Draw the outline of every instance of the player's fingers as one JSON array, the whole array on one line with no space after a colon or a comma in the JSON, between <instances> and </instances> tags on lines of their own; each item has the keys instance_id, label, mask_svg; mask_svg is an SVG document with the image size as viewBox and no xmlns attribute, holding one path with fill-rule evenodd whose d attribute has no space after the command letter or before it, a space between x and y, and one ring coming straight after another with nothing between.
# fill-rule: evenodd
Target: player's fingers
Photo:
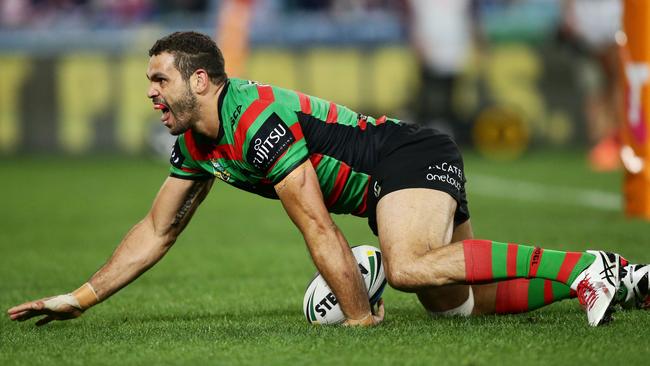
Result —
<instances>
[{"instance_id":1,"label":"player's fingers","mask_svg":"<svg viewBox=\"0 0 650 366\"><path fill-rule=\"evenodd\" d=\"M36 326L42 326L56 319L53 315L47 315L36 322Z\"/></svg>"},{"instance_id":2,"label":"player's fingers","mask_svg":"<svg viewBox=\"0 0 650 366\"><path fill-rule=\"evenodd\" d=\"M14 313L22 312L28 310L41 310L44 306L43 301L39 300L37 301L33 301L21 304L16 306L9 309L8 312L10 315Z\"/></svg>"},{"instance_id":3,"label":"player's fingers","mask_svg":"<svg viewBox=\"0 0 650 366\"><path fill-rule=\"evenodd\" d=\"M48 313L49 311L46 309L44 309L44 305L42 301L38 301L29 303L29 307L19 312L15 312L9 315L12 320L23 321L33 318L33 317Z\"/></svg>"},{"instance_id":4,"label":"player's fingers","mask_svg":"<svg viewBox=\"0 0 650 366\"><path fill-rule=\"evenodd\" d=\"M31 308L30 304L32 303L30 302L28 303L24 303L13 307L7 310L7 313L10 315L14 313L16 313L24 311Z\"/></svg>"},{"instance_id":5,"label":"player's fingers","mask_svg":"<svg viewBox=\"0 0 650 366\"><path fill-rule=\"evenodd\" d=\"M27 311L23 311L21 312L9 314L9 316L11 320L18 320L23 317L29 312Z\"/></svg>"}]
</instances>

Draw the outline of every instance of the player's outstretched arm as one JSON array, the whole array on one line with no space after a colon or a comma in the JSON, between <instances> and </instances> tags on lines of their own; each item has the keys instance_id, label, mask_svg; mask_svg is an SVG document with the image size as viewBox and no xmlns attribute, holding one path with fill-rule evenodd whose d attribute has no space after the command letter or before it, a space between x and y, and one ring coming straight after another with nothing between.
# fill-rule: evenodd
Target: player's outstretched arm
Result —
<instances>
[{"instance_id":1,"label":"player's outstretched arm","mask_svg":"<svg viewBox=\"0 0 650 366\"><path fill-rule=\"evenodd\" d=\"M331 218L324 203L317 175L308 159L274 187L285 209L292 220L303 234L312 258L316 266L336 296L341 308L347 319L344 325L357 325L366 326L378 324L383 320L384 313L383 302L375 314L371 313L364 283L353 255L345 238Z\"/></svg>"},{"instance_id":2,"label":"player's outstretched arm","mask_svg":"<svg viewBox=\"0 0 650 366\"><path fill-rule=\"evenodd\" d=\"M43 325L53 320L64 320L78 317L88 308L104 300L134 280L161 259L171 247L188 222L198 206L210 190L213 180L194 181L168 177L158 193L148 214L128 232L107 263L98 270L87 283L71 293L27 302L9 309L8 314L11 320L24 321L36 316L46 315L35 324Z\"/></svg>"}]
</instances>

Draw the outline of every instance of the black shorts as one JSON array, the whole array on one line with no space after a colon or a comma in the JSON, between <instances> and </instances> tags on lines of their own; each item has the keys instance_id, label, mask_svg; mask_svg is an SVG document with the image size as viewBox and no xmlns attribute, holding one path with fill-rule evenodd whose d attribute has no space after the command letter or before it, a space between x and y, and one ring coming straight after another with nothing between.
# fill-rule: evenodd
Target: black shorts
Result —
<instances>
[{"instance_id":1,"label":"black shorts","mask_svg":"<svg viewBox=\"0 0 650 366\"><path fill-rule=\"evenodd\" d=\"M395 191L408 188L428 188L448 193L458 202L454 217L455 226L463 223L469 219L469 212L465 189L465 176L463 162L459 149L453 140L447 135L431 129L420 128L413 126L397 136L385 147L370 181L368 196L368 223L374 234L377 235L376 207L379 200L384 196Z\"/></svg>"}]
</instances>

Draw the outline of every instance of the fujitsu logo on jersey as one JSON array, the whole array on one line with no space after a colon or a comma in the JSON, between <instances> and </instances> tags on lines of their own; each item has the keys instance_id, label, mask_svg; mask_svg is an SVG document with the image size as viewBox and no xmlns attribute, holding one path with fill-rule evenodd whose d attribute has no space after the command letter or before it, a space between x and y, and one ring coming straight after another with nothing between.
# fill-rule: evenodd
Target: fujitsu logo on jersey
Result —
<instances>
[{"instance_id":1,"label":"fujitsu logo on jersey","mask_svg":"<svg viewBox=\"0 0 650 366\"><path fill-rule=\"evenodd\" d=\"M256 132L251 141L253 147L248 149L247 160L254 166L262 171L266 172L269 168L288 148L295 140L285 123L274 113L273 113Z\"/></svg>"},{"instance_id":2,"label":"fujitsu logo on jersey","mask_svg":"<svg viewBox=\"0 0 650 366\"><path fill-rule=\"evenodd\" d=\"M254 142L254 149L258 152L254 160L257 159L261 164L261 159L267 159L270 151L269 149L273 148L275 144L279 141L281 137L285 136L287 131L284 125L279 125L273 129L267 138L263 141L258 137Z\"/></svg>"},{"instance_id":3,"label":"fujitsu logo on jersey","mask_svg":"<svg viewBox=\"0 0 650 366\"><path fill-rule=\"evenodd\" d=\"M262 164L269 159L269 155L271 151L277 142L279 142L281 137L285 136L287 131L285 127L280 123L278 126L274 128L268 136L263 140L260 138L255 139L254 144L254 148L256 152L253 161L254 164Z\"/></svg>"}]
</instances>

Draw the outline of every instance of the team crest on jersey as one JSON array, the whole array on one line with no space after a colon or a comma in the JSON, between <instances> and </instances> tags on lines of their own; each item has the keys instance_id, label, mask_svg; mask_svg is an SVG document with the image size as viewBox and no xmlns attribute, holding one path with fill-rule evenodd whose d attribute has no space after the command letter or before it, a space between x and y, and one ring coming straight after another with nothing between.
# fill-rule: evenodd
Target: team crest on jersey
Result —
<instances>
[{"instance_id":1,"label":"team crest on jersey","mask_svg":"<svg viewBox=\"0 0 650 366\"><path fill-rule=\"evenodd\" d=\"M229 182L231 178L231 174L216 160L211 160L211 163L213 167L213 172L214 176L221 180L225 182Z\"/></svg>"}]
</instances>

